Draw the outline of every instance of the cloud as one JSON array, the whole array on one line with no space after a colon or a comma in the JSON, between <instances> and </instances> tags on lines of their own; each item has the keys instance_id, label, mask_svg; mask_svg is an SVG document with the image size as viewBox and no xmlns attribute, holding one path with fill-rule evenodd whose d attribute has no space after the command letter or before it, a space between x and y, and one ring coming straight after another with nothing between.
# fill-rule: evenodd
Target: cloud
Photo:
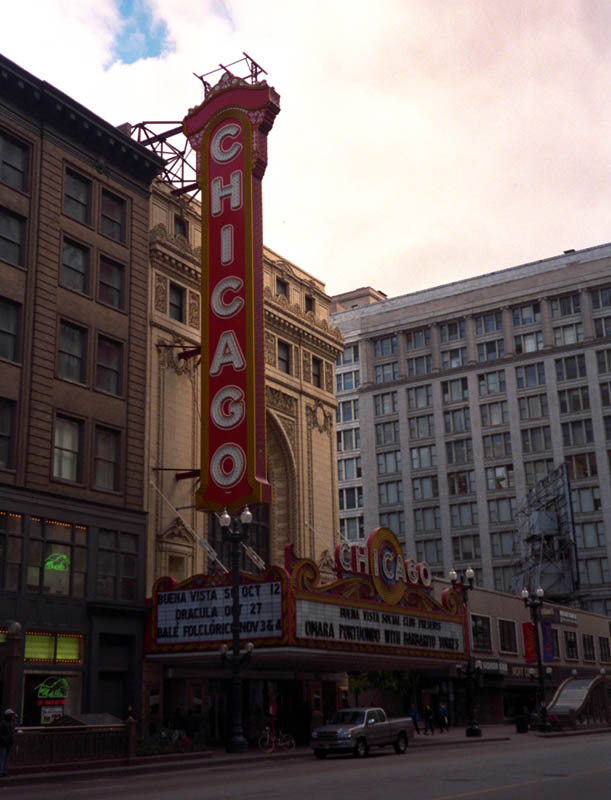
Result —
<instances>
[{"instance_id":1,"label":"cloud","mask_svg":"<svg viewBox=\"0 0 611 800\"><path fill-rule=\"evenodd\" d=\"M605 0L495 0L380 0L374 5L364 0L258 0L141 0L152 30L165 30L164 49L126 64L113 57L113 48L125 22L112 0L33 0L5 8L0 46L5 55L77 99L113 123L179 119L201 99L201 84L193 77L248 53L268 71L270 82L280 91L282 110L269 137L269 166L264 182L265 243L325 282L331 294L371 283L391 296L607 241L608 237L608 187L611 177L610 104L611 54L607 41L611 12ZM151 30L136 26L130 33L145 40Z\"/></svg>"}]
</instances>

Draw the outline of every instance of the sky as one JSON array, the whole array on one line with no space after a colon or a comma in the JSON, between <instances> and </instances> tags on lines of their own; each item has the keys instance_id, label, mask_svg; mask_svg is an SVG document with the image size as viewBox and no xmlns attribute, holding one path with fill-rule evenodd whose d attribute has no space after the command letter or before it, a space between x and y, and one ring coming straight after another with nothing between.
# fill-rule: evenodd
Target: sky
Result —
<instances>
[{"instance_id":1,"label":"sky","mask_svg":"<svg viewBox=\"0 0 611 800\"><path fill-rule=\"evenodd\" d=\"M263 185L265 245L325 283L329 295L368 285L394 296L611 241L611 2L607 0L262 0L29 0L5 4L0 32L0 52L116 125L154 120L178 121L203 99L201 82L194 76L239 59L245 51L261 65L281 97L281 111L268 138L269 162Z\"/></svg>"}]
</instances>

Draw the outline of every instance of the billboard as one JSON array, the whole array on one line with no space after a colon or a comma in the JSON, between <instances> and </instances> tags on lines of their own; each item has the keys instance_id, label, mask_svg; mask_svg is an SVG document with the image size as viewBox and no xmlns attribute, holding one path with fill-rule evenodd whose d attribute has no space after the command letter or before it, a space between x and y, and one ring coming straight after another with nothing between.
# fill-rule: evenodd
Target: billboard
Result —
<instances>
[{"instance_id":1,"label":"billboard","mask_svg":"<svg viewBox=\"0 0 611 800\"><path fill-rule=\"evenodd\" d=\"M235 512L246 505L270 501L270 488L266 476L266 448L263 335L263 256L261 182L267 162L267 135L279 110L279 96L265 81L251 84L226 71L218 84L210 90L203 104L190 111L183 121L184 132L196 153L198 182L202 196L202 255L201 404L202 408L200 482L195 504L198 510Z\"/></svg>"}]
</instances>

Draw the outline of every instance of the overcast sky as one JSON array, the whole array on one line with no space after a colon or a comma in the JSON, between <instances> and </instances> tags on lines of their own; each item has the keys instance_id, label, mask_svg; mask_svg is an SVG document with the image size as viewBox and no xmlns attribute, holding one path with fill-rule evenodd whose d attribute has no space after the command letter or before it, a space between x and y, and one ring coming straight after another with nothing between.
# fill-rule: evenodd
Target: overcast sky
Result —
<instances>
[{"instance_id":1,"label":"overcast sky","mask_svg":"<svg viewBox=\"0 0 611 800\"><path fill-rule=\"evenodd\" d=\"M281 95L281 111L269 136L269 166L263 183L265 243L275 251L325 282L330 295L370 284L392 296L611 241L611 0L158 0L4 0L0 33L0 52L37 76L43 78L114 124L152 120L179 120L202 99L201 83L192 75L238 59L245 50L268 71L268 80Z\"/></svg>"}]
</instances>

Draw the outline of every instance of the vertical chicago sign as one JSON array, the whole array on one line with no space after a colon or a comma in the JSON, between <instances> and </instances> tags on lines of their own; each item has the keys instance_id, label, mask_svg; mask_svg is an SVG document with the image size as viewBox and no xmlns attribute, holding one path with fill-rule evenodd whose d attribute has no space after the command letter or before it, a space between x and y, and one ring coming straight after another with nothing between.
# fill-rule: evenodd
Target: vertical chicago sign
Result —
<instances>
[{"instance_id":1,"label":"vertical chicago sign","mask_svg":"<svg viewBox=\"0 0 611 800\"><path fill-rule=\"evenodd\" d=\"M234 512L247 504L270 501L270 488L266 476L266 446L263 336L263 256L261 183L267 162L267 135L279 110L279 95L264 81L252 84L226 72L201 105L189 112L184 121L184 131L196 153L198 182L202 195L202 289L201 378L202 398L200 487L196 496L197 509Z\"/></svg>"}]
</instances>

